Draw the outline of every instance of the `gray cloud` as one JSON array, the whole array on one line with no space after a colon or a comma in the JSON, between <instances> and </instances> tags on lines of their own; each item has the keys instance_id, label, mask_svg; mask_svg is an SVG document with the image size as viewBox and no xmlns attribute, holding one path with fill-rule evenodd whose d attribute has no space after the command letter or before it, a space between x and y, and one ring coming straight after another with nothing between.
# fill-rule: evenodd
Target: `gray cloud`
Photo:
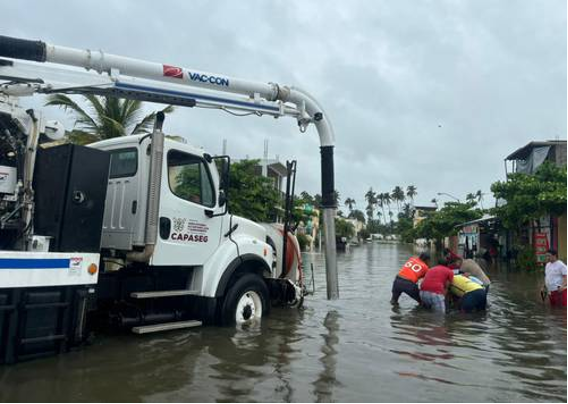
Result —
<instances>
[{"instance_id":1,"label":"gray cloud","mask_svg":"<svg viewBox=\"0 0 568 404\"><path fill-rule=\"evenodd\" d=\"M299 85L312 92L324 106L336 130L336 180L341 196L355 198L360 208L364 207L363 195L370 186L384 192L398 185L417 185L419 203L426 203L442 191L461 197L480 189L488 193L491 182L503 178L503 157L531 140L566 138L566 3L561 0L531 1L482 0L460 1L330 1L322 2L276 1L222 2L128 1L114 2L98 0L77 2L49 1L3 2L0 12L11 17L3 21L2 34L35 39L81 48L100 48L109 52L257 80ZM319 142L313 129L301 135L291 119L236 118L211 111L180 110L170 117L166 129L218 153L224 138L228 139L229 152L237 157L261 157L264 138L269 138L271 155L278 154L281 160L298 158L298 188L319 193Z\"/></svg>"}]
</instances>

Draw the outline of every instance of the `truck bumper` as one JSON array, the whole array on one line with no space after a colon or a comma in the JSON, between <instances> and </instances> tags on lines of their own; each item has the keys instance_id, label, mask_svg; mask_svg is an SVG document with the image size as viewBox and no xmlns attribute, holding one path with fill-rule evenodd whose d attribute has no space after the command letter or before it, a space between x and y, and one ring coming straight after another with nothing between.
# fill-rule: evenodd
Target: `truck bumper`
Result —
<instances>
[{"instance_id":1,"label":"truck bumper","mask_svg":"<svg viewBox=\"0 0 568 404\"><path fill-rule=\"evenodd\" d=\"M98 279L99 253L65 253L0 251L0 288L21 288L55 286L90 285L96 284Z\"/></svg>"}]
</instances>

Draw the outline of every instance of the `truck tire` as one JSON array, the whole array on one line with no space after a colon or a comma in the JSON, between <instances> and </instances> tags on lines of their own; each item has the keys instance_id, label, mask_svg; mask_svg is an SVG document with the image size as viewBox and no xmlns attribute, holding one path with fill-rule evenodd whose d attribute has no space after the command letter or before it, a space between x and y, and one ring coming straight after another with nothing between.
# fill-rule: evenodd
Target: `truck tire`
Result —
<instances>
[{"instance_id":1,"label":"truck tire","mask_svg":"<svg viewBox=\"0 0 568 404\"><path fill-rule=\"evenodd\" d=\"M244 325L260 321L263 316L267 315L270 310L269 292L266 284L262 278L256 274L248 273L239 278L229 289L224 299L221 309L221 324L225 326L240 325Z\"/></svg>"}]
</instances>

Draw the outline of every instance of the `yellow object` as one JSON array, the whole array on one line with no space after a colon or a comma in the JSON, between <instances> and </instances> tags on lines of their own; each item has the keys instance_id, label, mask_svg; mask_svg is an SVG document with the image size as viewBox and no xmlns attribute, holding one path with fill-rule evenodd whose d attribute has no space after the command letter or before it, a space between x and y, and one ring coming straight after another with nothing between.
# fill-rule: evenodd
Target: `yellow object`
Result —
<instances>
[{"instance_id":1,"label":"yellow object","mask_svg":"<svg viewBox=\"0 0 568 404\"><path fill-rule=\"evenodd\" d=\"M483 289L483 287L477 283L462 275L454 275L453 280L450 286L450 292L456 296L461 297L465 294L474 290Z\"/></svg>"}]
</instances>

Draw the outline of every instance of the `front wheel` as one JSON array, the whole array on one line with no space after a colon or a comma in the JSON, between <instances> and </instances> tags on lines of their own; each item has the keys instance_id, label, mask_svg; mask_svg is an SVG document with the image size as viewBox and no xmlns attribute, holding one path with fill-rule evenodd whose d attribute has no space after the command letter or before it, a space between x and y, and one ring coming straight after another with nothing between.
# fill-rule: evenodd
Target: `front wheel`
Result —
<instances>
[{"instance_id":1,"label":"front wheel","mask_svg":"<svg viewBox=\"0 0 568 404\"><path fill-rule=\"evenodd\" d=\"M244 325L256 322L260 322L262 316L267 315L270 309L269 293L266 284L262 278L254 274L245 274L237 280L227 293L224 300L221 311L221 321L222 325Z\"/></svg>"}]
</instances>

